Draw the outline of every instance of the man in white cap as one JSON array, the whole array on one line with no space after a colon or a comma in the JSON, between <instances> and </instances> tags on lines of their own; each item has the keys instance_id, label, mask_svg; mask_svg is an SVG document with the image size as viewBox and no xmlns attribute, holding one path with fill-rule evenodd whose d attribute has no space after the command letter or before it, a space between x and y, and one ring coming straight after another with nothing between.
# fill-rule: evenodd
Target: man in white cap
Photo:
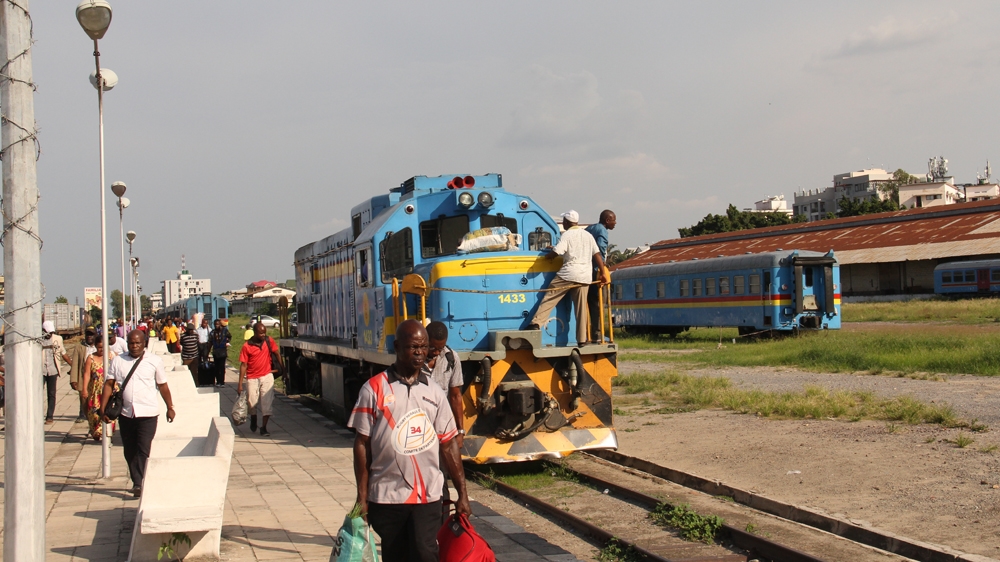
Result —
<instances>
[{"instance_id":1,"label":"man in white cap","mask_svg":"<svg viewBox=\"0 0 1000 562\"><path fill-rule=\"evenodd\" d=\"M563 256L563 264L550 284L528 326L528 330L539 330L542 323L547 321L550 313L567 293L571 296L576 315L576 333L579 346L588 343L588 318L587 291L591 281L591 272L595 263L601 273L599 279L603 285L610 282L599 247L590 233L578 226L579 215L575 210L562 214L564 232L555 247L549 249L546 259L552 259L557 255Z\"/></svg>"},{"instance_id":2,"label":"man in white cap","mask_svg":"<svg viewBox=\"0 0 1000 562\"><path fill-rule=\"evenodd\" d=\"M42 328L44 335L42 343L42 365L45 385L47 390L47 398L48 402L45 420L46 425L54 424L54 412L56 403L57 381L60 374L60 359L69 365L71 360L66 351L63 342L62 337L55 333L55 327L53 321L43 321Z\"/></svg>"}]
</instances>

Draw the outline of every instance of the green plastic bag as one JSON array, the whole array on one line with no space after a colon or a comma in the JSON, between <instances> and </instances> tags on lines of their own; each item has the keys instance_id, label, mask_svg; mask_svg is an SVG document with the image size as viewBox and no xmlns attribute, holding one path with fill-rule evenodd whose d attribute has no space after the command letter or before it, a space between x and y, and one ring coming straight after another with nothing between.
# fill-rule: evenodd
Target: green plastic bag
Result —
<instances>
[{"instance_id":1,"label":"green plastic bag","mask_svg":"<svg viewBox=\"0 0 1000 562\"><path fill-rule=\"evenodd\" d=\"M380 562L374 535L370 527L361 516L352 518L348 515L338 533L334 543L334 548L330 558L330 562Z\"/></svg>"}]
</instances>

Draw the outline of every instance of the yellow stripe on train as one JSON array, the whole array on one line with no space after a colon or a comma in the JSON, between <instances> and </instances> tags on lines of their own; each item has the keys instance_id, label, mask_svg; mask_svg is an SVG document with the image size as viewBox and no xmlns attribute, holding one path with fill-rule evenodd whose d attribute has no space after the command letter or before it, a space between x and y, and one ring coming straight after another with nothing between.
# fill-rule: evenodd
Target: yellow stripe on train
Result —
<instances>
[{"instance_id":1,"label":"yellow stripe on train","mask_svg":"<svg viewBox=\"0 0 1000 562\"><path fill-rule=\"evenodd\" d=\"M448 277L476 276L514 274L543 273L557 272L562 265L562 258L544 259L534 256L514 256L500 257L491 257L460 259L454 259L436 263L431 270L430 284L433 285L437 280Z\"/></svg>"}]
</instances>

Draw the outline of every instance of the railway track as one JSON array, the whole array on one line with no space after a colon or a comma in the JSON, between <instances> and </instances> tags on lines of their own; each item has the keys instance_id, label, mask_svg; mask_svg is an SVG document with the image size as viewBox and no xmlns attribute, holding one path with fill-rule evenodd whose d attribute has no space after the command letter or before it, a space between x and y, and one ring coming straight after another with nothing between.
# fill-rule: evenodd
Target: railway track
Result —
<instances>
[{"instance_id":1,"label":"railway track","mask_svg":"<svg viewBox=\"0 0 1000 562\"><path fill-rule=\"evenodd\" d=\"M788 504L616 452L603 451L575 456L558 466L559 477L542 489L521 490L494 478L489 467L470 468L473 476L493 489L518 501L586 537L605 551L613 539L616 553L629 553L619 559L685 562L734 562L738 561L805 562L848 560L893 560L910 559L934 562L958 562L972 559L963 553L946 547L924 543ZM759 518L751 516L751 521L763 519L781 536L781 542L760 534L758 525L722 525L716 536L717 545L707 545L682 539L678 532L654 523L650 514L666 511L674 507L662 499L665 481L684 487L726 500L730 512L742 503L744 512L758 513ZM787 543L806 544L800 551Z\"/></svg>"}]
</instances>

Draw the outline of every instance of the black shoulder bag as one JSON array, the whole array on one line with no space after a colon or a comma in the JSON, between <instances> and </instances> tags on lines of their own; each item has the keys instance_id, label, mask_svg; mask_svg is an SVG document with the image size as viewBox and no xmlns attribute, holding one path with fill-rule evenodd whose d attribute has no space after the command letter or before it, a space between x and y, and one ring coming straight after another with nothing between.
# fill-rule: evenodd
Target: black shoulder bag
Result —
<instances>
[{"instance_id":1,"label":"black shoulder bag","mask_svg":"<svg viewBox=\"0 0 1000 562\"><path fill-rule=\"evenodd\" d=\"M123 393L130 380L139 364L143 358L136 360L126 378L120 388L116 391L112 393L104 410L104 415L109 419L113 421L118 419L122 412L124 404Z\"/></svg>"},{"instance_id":2,"label":"black shoulder bag","mask_svg":"<svg viewBox=\"0 0 1000 562\"><path fill-rule=\"evenodd\" d=\"M264 343L271 358L271 369L276 379L277 378L284 378L286 374L284 367L277 353L272 350L271 345L272 339L268 336Z\"/></svg>"}]
</instances>

